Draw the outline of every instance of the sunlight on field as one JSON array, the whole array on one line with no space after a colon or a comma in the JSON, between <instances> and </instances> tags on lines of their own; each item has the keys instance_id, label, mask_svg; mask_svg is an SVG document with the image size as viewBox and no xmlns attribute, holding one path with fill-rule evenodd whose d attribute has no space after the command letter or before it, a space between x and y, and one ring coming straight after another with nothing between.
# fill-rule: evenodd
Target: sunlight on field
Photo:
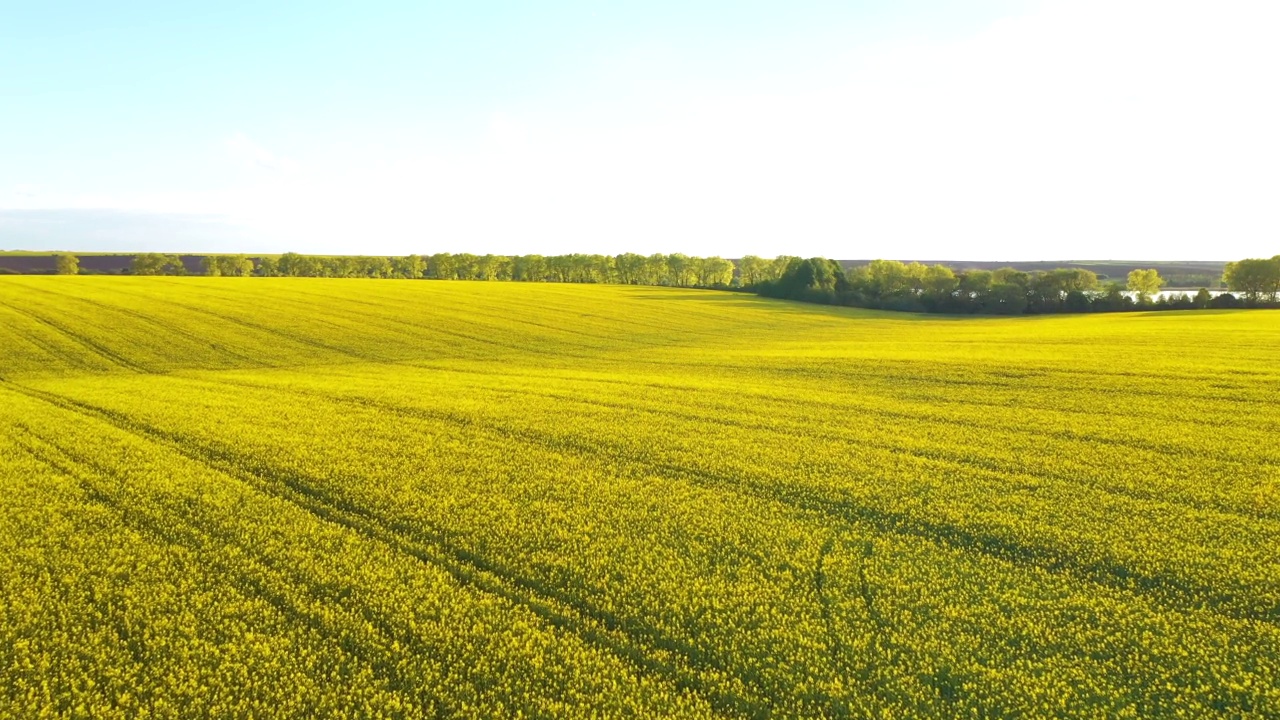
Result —
<instances>
[{"instance_id":1,"label":"sunlight on field","mask_svg":"<svg viewBox=\"0 0 1280 720\"><path fill-rule=\"evenodd\" d=\"M1280 312L1242 311L1007 318L928 317L793 304L734 293L645 287L463 282L237 278L0 277L0 716L35 717L42 711L88 716L715 717L1271 716L1280 711L1280 357Z\"/></svg>"}]
</instances>

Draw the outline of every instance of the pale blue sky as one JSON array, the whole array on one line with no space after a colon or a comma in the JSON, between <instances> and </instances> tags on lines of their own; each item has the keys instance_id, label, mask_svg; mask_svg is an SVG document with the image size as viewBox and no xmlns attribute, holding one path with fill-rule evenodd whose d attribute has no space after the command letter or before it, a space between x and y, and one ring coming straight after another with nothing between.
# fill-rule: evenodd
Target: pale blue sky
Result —
<instances>
[{"instance_id":1,"label":"pale blue sky","mask_svg":"<svg viewBox=\"0 0 1280 720\"><path fill-rule=\"evenodd\" d=\"M1022 0L867 2L584 2L218 3L199 10L161 2L0 4L0 248L220 250L408 253L444 250L482 252L647 251L1007 259L1106 257L1215 258L1280 252L1275 98L1256 83L1274 84L1276 15L1267 3L1045 2Z\"/></svg>"}]
</instances>

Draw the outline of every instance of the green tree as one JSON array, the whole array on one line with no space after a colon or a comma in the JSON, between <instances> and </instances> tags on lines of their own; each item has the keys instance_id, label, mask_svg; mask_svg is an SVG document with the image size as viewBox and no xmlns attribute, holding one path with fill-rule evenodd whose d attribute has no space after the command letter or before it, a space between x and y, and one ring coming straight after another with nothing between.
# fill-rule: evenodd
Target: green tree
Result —
<instances>
[{"instance_id":1,"label":"green tree","mask_svg":"<svg viewBox=\"0 0 1280 720\"><path fill-rule=\"evenodd\" d=\"M1149 303L1152 296L1159 292L1164 283L1157 270L1153 269L1135 269L1128 274L1127 283L1127 288L1137 294L1139 303Z\"/></svg>"},{"instance_id":2,"label":"green tree","mask_svg":"<svg viewBox=\"0 0 1280 720\"><path fill-rule=\"evenodd\" d=\"M755 255L745 255L737 262L738 274L738 285L742 287L751 287L770 278L768 277L770 261Z\"/></svg>"},{"instance_id":3,"label":"green tree","mask_svg":"<svg viewBox=\"0 0 1280 720\"><path fill-rule=\"evenodd\" d=\"M696 264L697 285L704 287L727 286L733 281L734 267L732 261L716 256L705 258L698 258Z\"/></svg>"},{"instance_id":4,"label":"green tree","mask_svg":"<svg viewBox=\"0 0 1280 720\"><path fill-rule=\"evenodd\" d=\"M869 297L877 301L911 294L915 284L912 268L899 261L878 259L871 262L863 268L859 274L859 279Z\"/></svg>"},{"instance_id":5,"label":"green tree","mask_svg":"<svg viewBox=\"0 0 1280 720\"><path fill-rule=\"evenodd\" d=\"M1015 282L1002 282L996 281L991 287L984 307L989 312L1012 315L1021 314L1027 309L1028 302L1026 285Z\"/></svg>"},{"instance_id":6,"label":"green tree","mask_svg":"<svg viewBox=\"0 0 1280 720\"><path fill-rule=\"evenodd\" d=\"M130 266L131 274L144 276L160 274L160 270L163 265L163 256L153 253L141 253L133 257Z\"/></svg>"},{"instance_id":7,"label":"green tree","mask_svg":"<svg viewBox=\"0 0 1280 720\"><path fill-rule=\"evenodd\" d=\"M511 256L499 255L494 257L492 262L493 270L493 279L504 281L509 281L513 279L514 273L514 261Z\"/></svg>"},{"instance_id":8,"label":"green tree","mask_svg":"<svg viewBox=\"0 0 1280 720\"><path fill-rule=\"evenodd\" d=\"M218 258L213 256L203 256L200 261L200 265L202 274L208 276L220 276L222 273L222 268Z\"/></svg>"},{"instance_id":9,"label":"green tree","mask_svg":"<svg viewBox=\"0 0 1280 720\"><path fill-rule=\"evenodd\" d=\"M306 259L314 263L315 272L309 274L323 277L342 278L356 277L360 272L360 258L349 256L333 256L329 257L315 257Z\"/></svg>"},{"instance_id":10,"label":"green tree","mask_svg":"<svg viewBox=\"0 0 1280 720\"><path fill-rule=\"evenodd\" d=\"M435 253L428 260L427 273L429 277L442 280L449 280L456 279L456 263L453 255L449 253Z\"/></svg>"},{"instance_id":11,"label":"green tree","mask_svg":"<svg viewBox=\"0 0 1280 720\"><path fill-rule=\"evenodd\" d=\"M322 268L318 259L312 256L306 256L291 252L285 252L277 262L279 274L284 276L299 277L317 276L321 274Z\"/></svg>"},{"instance_id":12,"label":"green tree","mask_svg":"<svg viewBox=\"0 0 1280 720\"><path fill-rule=\"evenodd\" d=\"M297 272L301 257L299 254L291 252L286 252L279 256L277 263L277 271L282 276L296 276L300 274Z\"/></svg>"},{"instance_id":13,"label":"green tree","mask_svg":"<svg viewBox=\"0 0 1280 720\"><path fill-rule=\"evenodd\" d=\"M986 270L971 270L959 275L959 291L969 299L978 300L989 291L993 283L993 272Z\"/></svg>"},{"instance_id":14,"label":"green tree","mask_svg":"<svg viewBox=\"0 0 1280 720\"><path fill-rule=\"evenodd\" d=\"M480 257L474 254L468 253L458 253L453 255L454 267L455 275L457 279L466 280L471 280L480 279Z\"/></svg>"},{"instance_id":15,"label":"green tree","mask_svg":"<svg viewBox=\"0 0 1280 720\"><path fill-rule=\"evenodd\" d=\"M614 268L619 284L642 284L642 279L645 273L646 257L635 253L625 253L617 255L614 259Z\"/></svg>"},{"instance_id":16,"label":"green tree","mask_svg":"<svg viewBox=\"0 0 1280 720\"><path fill-rule=\"evenodd\" d=\"M417 279L423 277L426 267L426 262L421 256L414 254L402 257L396 257L391 259L393 276L398 278Z\"/></svg>"},{"instance_id":17,"label":"green tree","mask_svg":"<svg viewBox=\"0 0 1280 720\"><path fill-rule=\"evenodd\" d=\"M572 261L569 255L560 255L556 256L551 256L546 258L547 270L549 279L558 282L570 282L572 274Z\"/></svg>"},{"instance_id":18,"label":"green tree","mask_svg":"<svg viewBox=\"0 0 1280 720\"><path fill-rule=\"evenodd\" d=\"M77 256L67 253L62 253L55 256L55 263L56 273L62 275L74 275L79 273L79 261Z\"/></svg>"},{"instance_id":19,"label":"green tree","mask_svg":"<svg viewBox=\"0 0 1280 720\"><path fill-rule=\"evenodd\" d=\"M241 254L225 256L220 259L224 275L243 277L251 276L255 269L254 260L245 255Z\"/></svg>"},{"instance_id":20,"label":"green tree","mask_svg":"<svg viewBox=\"0 0 1280 720\"><path fill-rule=\"evenodd\" d=\"M1073 289L1066 294L1063 304L1063 311L1070 313L1077 313L1090 312L1092 305L1089 297L1084 291Z\"/></svg>"},{"instance_id":21,"label":"green tree","mask_svg":"<svg viewBox=\"0 0 1280 720\"><path fill-rule=\"evenodd\" d=\"M137 275L186 275L186 270L179 256L156 253L142 253L135 256L131 264L131 273Z\"/></svg>"},{"instance_id":22,"label":"green tree","mask_svg":"<svg viewBox=\"0 0 1280 720\"><path fill-rule=\"evenodd\" d=\"M615 282L617 275L614 257L610 256L598 254L588 256L587 266L588 270L589 282L604 283L610 283Z\"/></svg>"},{"instance_id":23,"label":"green tree","mask_svg":"<svg viewBox=\"0 0 1280 720\"><path fill-rule=\"evenodd\" d=\"M947 266L936 264L925 269L921 283L921 289L924 294L939 300L950 296L958 287L959 281L953 271Z\"/></svg>"},{"instance_id":24,"label":"green tree","mask_svg":"<svg viewBox=\"0 0 1280 720\"><path fill-rule=\"evenodd\" d=\"M548 274L547 260L543 255L531 254L513 258L512 269L513 279L518 281L533 282L541 282L546 281Z\"/></svg>"},{"instance_id":25,"label":"green tree","mask_svg":"<svg viewBox=\"0 0 1280 720\"><path fill-rule=\"evenodd\" d=\"M829 304L838 301L838 294L847 290L850 284L841 266L835 261L819 257L790 262L787 271L777 280L761 283L759 293L769 296Z\"/></svg>"},{"instance_id":26,"label":"green tree","mask_svg":"<svg viewBox=\"0 0 1280 720\"><path fill-rule=\"evenodd\" d=\"M1205 309L1209 307L1212 302L1212 296L1207 288L1201 287L1193 298L1193 304L1196 309Z\"/></svg>"},{"instance_id":27,"label":"green tree","mask_svg":"<svg viewBox=\"0 0 1280 720\"><path fill-rule=\"evenodd\" d=\"M1098 279L1096 273L1080 268L1061 268L1034 274L1029 285L1029 299L1033 310L1041 312L1054 312L1066 309L1064 305L1067 296L1074 292L1081 293L1096 289L1098 285ZM1078 297L1074 302L1078 307L1080 301Z\"/></svg>"},{"instance_id":28,"label":"green tree","mask_svg":"<svg viewBox=\"0 0 1280 720\"><path fill-rule=\"evenodd\" d=\"M354 275L359 277L374 278L387 278L393 276L393 265L391 259L383 256L361 256L354 258Z\"/></svg>"},{"instance_id":29,"label":"green tree","mask_svg":"<svg viewBox=\"0 0 1280 720\"><path fill-rule=\"evenodd\" d=\"M993 272L986 270L970 270L960 274L958 278L957 307L967 312L977 312L982 310L986 304L993 281Z\"/></svg>"},{"instance_id":30,"label":"green tree","mask_svg":"<svg viewBox=\"0 0 1280 720\"><path fill-rule=\"evenodd\" d=\"M651 285L661 285L666 283L667 263L666 255L660 253L656 253L647 257L644 264L643 275L638 284Z\"/></svg>"},{"instance_id":31,"label":"green tree","mask_svg":"<svg viewBox=\"0 0 1280 720\"><path fill-rule=\"evenodd\" d=\"M1230 290L1241 293L1247 301L1252 302L1263 300L1275 301L1280 294L1280 255L1269 259L1246 259L1230 263L1226 267L1223 278Z\"/></svg>"},{"instance_id":32,"label":"green tree","mask_svg":"<svg viewBox=\"0 0 1280 720\"><path fill-rule=\"evenodd\" d=\"M481 280L500 280L500 269L502 262L505 258L491 254L487 254L476 259L476 274L475 278Z\"/></svg>"},{"instance_id":33,"label":"green tree","mask_svg":"<svg viewBox=\"0 0 1280 720\"><path fill-rule=\"evenodd\" d=\"M993 284L1004 284L1015 285L1022 288L1025 292L1031 285L1032 277L1029 273L1010 267L994 270L992 276Z\"/></svg>"},{"instance_id":34,"label":"green tree","mask_svg":"<svg viewBox=\"0 0 1280 720\"><path fill-rule=\"evenodd\" d=\"M586 282L594 282L595 266L591 256L585 254L575 253L568 256L568 260L570 269L569 281L581 283Z\"/></svg>"},{"instance_id":35,"label":"green tree","mask_svg":"<svg viewBox=\"0 0 1280 720\"><path fill-rule=\"evenodd\" d=\"M683 253L672 253L667 256L667 284L680 287L685 287L696 284L696 274L693 259Z\"/></svg>"},{"instance_id":36,"label":"green tree","mask_svg":"<svg viewBox=\"0 0 1280 720\"><path fill-rule=\"evenodd\" d=\"M795 266L802 262L802 258L794 256L779 255L770 263L765 280L779 280L789 271L793 270Z\"/></svg>"},{"instance_id":37,"label":"green tree","mask_svg":"<svg viewBox=\"0 0 1280 720\"><path fill-rule=\"evenodd\" d=\"M1133 299L1125 294L1125 287L1117 282L1109 282L1101 294L1095 295L1091 304L1094 310L1101 311L1119 311L1131 308L1133 304Z\"/></svg>"}]
</instances>

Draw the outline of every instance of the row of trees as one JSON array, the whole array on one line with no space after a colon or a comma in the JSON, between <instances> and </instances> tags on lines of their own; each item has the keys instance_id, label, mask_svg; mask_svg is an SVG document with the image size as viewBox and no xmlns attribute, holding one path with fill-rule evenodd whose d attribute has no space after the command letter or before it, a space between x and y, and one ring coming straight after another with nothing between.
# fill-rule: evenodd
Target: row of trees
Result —
<instances>
[{"instance_id":1,"label":"row of trees","mask_svg":"<svg viewBox=\"0 0 1280 720\"><path fill-rule=\"evenodd\" d=\"M946 266L881 260L847 271L837 262L823 258L792 258L777 277L759 281L752 287L761 295L820 303L917 312L1011 314L1114 311L1133 309L1184 309L1239 306L1244 304L1232 295L1214 296L1203 287L1193 296L1182 295L1154 300L1164 283L1156 269L1137 269L1129 273L1126 284L1110 283L1103 287L1095 273L1077 267L1030 273L1011 268L957 272ZM1268 296L1257 294L1246 296L1248 305L1257 305ZM1236 267L1252 261L1231 264Z\"/></svg>"},{"instance_id":2,"label":"row of trees","mask_svg":"<svg viewBox=\"0 0 1280 720\"><path fill-rule=\"evenodd\" d=\"M785 256L769 259L748 255L735 262L719 257L695 257L677 253L645 255L626 253L612 256L589 254L512 256L439 253L427 256L322 256L287 253L277 257L252 258L246 255L219 255L200 258L200 273L213 276L347 277L630 284L749 289L765 296L853 306L910 311L1007 314L1108 311L1150 307L1177 308L1260 306L1280 303L1280 255L1269 259L1247 259L1227 264L1223 280L1239 296L1213 295L1203 288L1193 296L1176 296L1153 300L1165 282L1156 270L1132 270L1125 284L1102 284L1095 273L1077 267L1030 273L1011 268L956 272L947 266L880 260L847 270L834 260ZM138 275L182 275L188 272L178 255L146 253L135 256L130 271ZM56 258L57 272L71 275L79 271L77 257L63 253Z\"/></svg>"},{"instance_id":3,"label":"row of trees","mask_svg":"<svg viewBox=\"0 0 1280 720\"><path fill-rule=\"evenodd\" d=\"M253 259L245 255L219 255L201 257L200 265L202 274L213 276L249 276L254 274L257 268Z\"/></svg>"},{"instance_id":4,"label":"row of trees","mask_svg":"<svg viewBox=\"0 0 1280 720\"><path fill-rule=\"evenodd\" d=\"M323 256L286 253L278 257L251 258L245 255L204 256L200 261L200 273L209 276L235 276L429 279L630 284L687 287L728 287L735 284L735 264L721 257L694 257L678 253L645 255L626 253L614 256L581 254L551 256L535 255L512 256L438 253L430 256ZM180 275L188 273L180 258L175 255L147 253L137 255L131 265L131 273L137 275ZM762 280L772 276L766 273L758 276ZM765 266L774 261L761 261Z\"/></svg>"},{"instance_id":5,"label":"row of trees","mask_svg":"<svg viewBox=\"0 0 1280 720\"><path fill-rule=\"evenodd\" d=\"M258 265L253 258L243 254L237 255L212 255L202 257L199 262L200 274L212 276L251 276L258 272ZM143 253L135 256L130 266L130 273L136 275L186 275L188 271L180 256L171 254L151 253Z\"/></svg>"},{"instance_id":6,"label":"row of trees","mask_svg":"<svg viewBox=\"0 0 1280 720\"><path fill-rule=\"evenodd\" d=\"M508 256L440 253L428 256L385 257L341 256L326 257L286 253L277 259L265 258L260 261L259 274L269 276L406 278L461 280L638 284L689 287L727 287L734 283L735 264L719 257L693 257L678 253L646 255L626 253L615 256L584 254L550 256L534 255Z\"/></svg>"},{"instance_id":7,"label":"row of trees","mask_svg":"<svg viewBox=\"0 0 1280 720\"><path fill-rule=\"evenodd\" d=\"M181 275L186 274L186 268L179 256L156 253L143 253L134 257L131 266L131 273L135 275Z\"/></svg>"}]
</instances>

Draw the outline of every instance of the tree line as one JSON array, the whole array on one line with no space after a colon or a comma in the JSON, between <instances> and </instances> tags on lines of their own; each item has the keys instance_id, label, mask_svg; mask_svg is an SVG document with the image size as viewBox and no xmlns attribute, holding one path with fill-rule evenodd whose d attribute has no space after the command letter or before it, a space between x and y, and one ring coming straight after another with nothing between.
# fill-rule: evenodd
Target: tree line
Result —
<instances>
[{"instance_id":1,"label":"tree line","mask_svg":"<svg viewBox=\"0 0 1280 720\"><path fill-rule=\"evenodd\" d=\"M1277 306L1280 302L1280 256L1228 263L1222 280L1233 293L1214 295L1203 287L1197 293L1157 297L1165 281L1155 269L1140 269L1130 272L1125 283L1103 282L1094 272L1076 267L1029 273L1015 269L955 271L948 266L878 260L848 270L832 259L783 256L770 259L749 255L733 261L724 258L666 254L477 255L468 253L396 256L321 256L288 253L278 256L217 255L201 257L199 274L214 276L381 278L625 284L736 289L770 297L887 310L942 313L1024 314L1113 311L1136 309L1187 309ZM134 257L130 270L135 275L181 275L189 273L178 255L143 253ZM60 274L77 274L79 265L74 254L58 254L56 268Z\"/></svg>"},{"instance_id":2,"label":"tree line","mask_svg":"<svg viewBox=\"0 0 1280 720\"><path fill-rule=\"evenodd\" d=\"M1158 295L1165 282L1155 269L1135 269L1129 273L1125 285L1114 281L1104 285L1093 271L1071 268L1029 273L1012 268L955 272L948 266L880 260L847 271L837 262L824 258L788 258L782 272L776 272L776 263L769 268L777 274L760 280L751 287L761 295L802 301L889 310L940 313L1027 314L1096 312L1141 309L1194 309L1280 306L1280 255L1270 259L1250 259L1228 264L1224 278L1229 289L1241 293L1239 297L1230 293L1214 295L1202 287L1194 294Z\"/></svg>"},{"instance_id":3,"label":"tree line","mask_svg":"<svg viewBox=\"0 0 1280 720\"><path fill-rule=\"evenodd\" d=\"M724 258L688 256L680 253L644 255L625 253L614 256L589 254L511 256L439 253L427 256L323 256L286 253L277 257L251 258L245 255L207 256L201 259L200 274L214 276L310 277L467 280L632 284L686 287L731 287L735 281L735 263ZM185 267L177 255L142 254L136 256L131 266L132 275L186 275Z\"/></svg>"}]
</instances>

